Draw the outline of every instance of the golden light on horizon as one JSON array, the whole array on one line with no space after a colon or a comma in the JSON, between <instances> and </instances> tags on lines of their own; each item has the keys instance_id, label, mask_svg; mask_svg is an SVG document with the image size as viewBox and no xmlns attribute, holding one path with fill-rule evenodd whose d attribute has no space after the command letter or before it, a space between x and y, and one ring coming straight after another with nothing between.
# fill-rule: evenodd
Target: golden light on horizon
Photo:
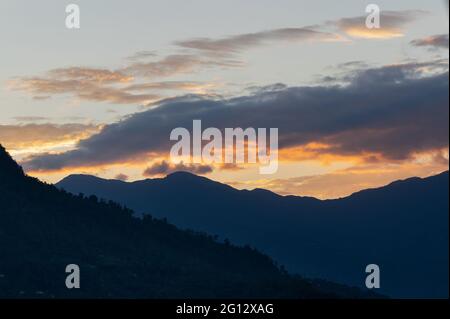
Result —
<instances>
[{"instance_id":1,"label":"golden light on horizon","mask_svg":"<svg viewBox=\"0 0 450 319\"><path fill-rule=\"evenodd\" d=\"M344 30L350 36L355 38L368 39L387 39L394 38L403 37L404 35L401 30L397 29L381 28L377 29L377 28L370 29L365 27L351 27Z\"/></svg>"}]
</instances>

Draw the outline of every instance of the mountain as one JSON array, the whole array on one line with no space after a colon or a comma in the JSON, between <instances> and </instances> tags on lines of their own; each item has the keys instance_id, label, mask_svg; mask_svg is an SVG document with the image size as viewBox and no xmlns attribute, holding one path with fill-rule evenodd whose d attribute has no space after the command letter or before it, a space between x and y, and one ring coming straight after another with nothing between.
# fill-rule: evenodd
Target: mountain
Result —
<instances>
[{"instance_id":1,"label":"mountain","mask_svg":"<svg viewBox=\"0 0 450 319\"><path fill-rule=\"evenodd\" d=\"M150 217L136 218L131 210L111 201L101 201L95 196L75 196L24 174L21 168L17 165L0 144L0 298L202 298L316 298L345 297L356 298L377 296L356 289L330 283L308 280L288 274L268 257L249 247L238 247L227 243L219 243L212 237L204 234L180 230L164 221ZM65 285L66 267L69 263L80 266L81 289L68 290Z\"/></svg>"},{"instance_id":2,"label":"mountain","mask_svg":"<svg viewBox=\"0 0 450 319\"><path fill-rule=\"evenodd\" d=\"M238 190L226 185L184 172L178 172L161 179L150 179L133 182L106 180L91 176L70 175L56 185L72 193L94 194L102 198L112 199L128 206L142 214L149 213L159 218L166 218L178 227L211 233L239 244L247 244L260 250L286 266L288 270L310 277L320 278L357 286L364 287L366 275L365 268L368 264L378 264L381 272L381 292L393 297L412 298L448 297L448 214L449 204L448 195L449 181L448 172L422 179L414 178L395 182L384 187L362 191L345 198L333 200L321 200L305 197L281 196L266 190Z\"/></svg>"}]
</instances>

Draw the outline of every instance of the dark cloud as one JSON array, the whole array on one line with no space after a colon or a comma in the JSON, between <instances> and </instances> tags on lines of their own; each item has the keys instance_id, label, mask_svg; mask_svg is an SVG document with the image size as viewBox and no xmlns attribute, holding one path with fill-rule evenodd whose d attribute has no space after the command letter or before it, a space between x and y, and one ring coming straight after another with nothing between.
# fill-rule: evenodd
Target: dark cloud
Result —
<instances>
[{"instance_id":1,"label":"dark cloud","mask_svg":"<svg viewBox=\"0 0 450 319\"><path fill-rule=\"evenodd\" d=\"M287 89L289 87L288 86L282 83L277 83L273 84L264 86L251 86L246 88L246 90L250 92L252 94L258 94L271 91L273 92Z\"/></svg>"},{"instance_id":2,"label":"dark cloud","mask_svg":"<svg viewBox=\"0 0 450 319\"><path fill-rule=\"evenodd\" d=\"M132 83L133 77L118 71L111 71L100 69L76 68L50 70L46 76L40 77L28 77L20 78L10 81L10 87L15 90L25 91L31 93L35 99L46 99L53 95L69 94L83 100L99 102L107 102L115 104L138 104L147 106L163 98L157 91L177 90L185 92L198 92L213 86L212 84L208 84L197 82L176 81L156 82L148 82Z\"/></svg>"},{"instance_id":3,"label":"dark cloud","mask_svg":"<svg viewBox=\"0 0 450 319\"><path fill-rule=\"evenodd\" d=\"M341 78L341 81L346 81L354 87L359 87L363 90L372 85L382 86L392 86L416 79L426 79L428 75L442 74L448 72L448 59L438 59L433 61L423 62L410 62L402 64L395 64L377 68L371 68L362 70L353 70L349 72Z\"/></svg>"},{"instance_id":4,"label":"dark cloud","mask_svg":"<svg viewBox=\"0 0 450 319\"><path fill-rule=\"evenodd\" d=\"M192 96L168 100L149 110L135 114L118 123L105 126L100 133L80 142L75 150L60 154L49 154L30 158L24 163L26 168L35 170L44 169L58 169L64 167L121 162L141 156L149 156L153 153L167 154L173 144L169 139L170 131L177 127L192 128L192 120L201 119L203 128L214 127L221 129L228 127L279 128L280 148L301 146L311 142L323 142L331 145L327 152L341 154L359 154L377 152L386 158L405 159L419 151L448 147L449 116L448 101L448 67L441 60L430 63L411 63L352 72L347 78L348 83L344 85L281 88L226 100L208 99Z\"/></svg>"},{"instance_id":5,"label":"dark cloud","mask_svg":"<svg viewBox=\"0 0 450 319\"><path fill-rule=\"evenodd\" d=\"M208 165L200 164L188 164L180 163L176 164L170 163L166 161L162 161L154 164L146 169L143 173L144 176L152 177L155 176L167 175L175 172L182 171L190 172L195 174L202 175L213 172L213 167Z\"/></svg>"},{"instance_id":6,"label":"dark cloud","mask_svg":"<svg viewBox=\"0 0 450 319\"><path fill-rule=\"evenodd\" d=\"M411 41L411 45L418 47L427 47L433 49L449 49L449 35L447 34L441 34L439 35L435 35Z\"/></svg>"},{"instance_id":7,"label":"dark cloud","mask_svg":"<svg viewBox=\"0 0 450 319\"><path fill-rule=\"evenodd\" d=\"M117 175L116 174L115 179L119 180L124 181L128 180L129 176L121 173Z\"/></svg>"},{"instance_id":8,"label":"dark cloud","mask_svg":"<svg viewBox=\"0 0 450 319\"><path fill-rule=\"evenodd\" d=\"M337 65L336 69L342 70L361 69L367 68L370 66L364 61L349 61Z\"/></svg>"}]
</instances>

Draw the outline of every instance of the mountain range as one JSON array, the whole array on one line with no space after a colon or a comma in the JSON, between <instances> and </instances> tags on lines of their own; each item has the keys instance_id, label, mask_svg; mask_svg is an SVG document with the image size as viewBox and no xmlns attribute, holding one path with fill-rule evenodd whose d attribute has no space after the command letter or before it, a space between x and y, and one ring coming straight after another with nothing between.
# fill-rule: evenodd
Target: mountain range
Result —
<instances>
[{"instance_id":1,"label":"mountain range","mask_svg":"<svg viewBox=\"0 0 450 319\"><path fill-rule=\"evenodd\" d=\"M448 171L426 178L413 178L394 182L381 188L364 190L341 199L327 200L296 196L281 196L263 189L247 190L237 190L227 185L185 172L174 173L164 178L127 182L116 180L108 180L86 175L70 175L55 185L59 188L75 194L82 193L116 201L131 208L141 216L148 214L158 218L164 218L178 227L217 235L220 240L228 240L239 245L249 245L267 254L286 267L288 271L313 278L320 278L353 286L364 287L367 265L374 264L380 266L381 284L379 292L398 298L448 298L448 271L449 267L448 248L449 177Z\"/></svg>"},{"instance_id":2,"label":"mountain range","mask_svg":"<svg viewBox=\"0 0 450 319\"><path fill-rule=\"evenodd\" d=\"M99 200L95 195L87 196L73 195L34 178L27 176L0 144L0 298L253 298L356 298L381 297L373 293L325 281L311 280L289 274L269 257L250 247L238 247L228 242L222 243L207 234L179 229L163 220L154 218L148 215L142 218L136 218L132 210L114 202ZM78 265L80 269L80 289L68 289L65 284L67 275L66 266L70 264Z\"/></svg>"}]
</instances>

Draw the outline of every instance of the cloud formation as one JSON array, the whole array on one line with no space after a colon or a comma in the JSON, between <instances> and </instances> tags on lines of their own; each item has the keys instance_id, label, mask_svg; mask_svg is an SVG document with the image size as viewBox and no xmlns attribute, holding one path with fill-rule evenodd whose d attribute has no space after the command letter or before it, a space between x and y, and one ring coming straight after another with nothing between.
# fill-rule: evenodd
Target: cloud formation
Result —
<instances>
[{"instance_id":1,"label":"cloud formation","mask_svg":"<svg viewBox=\"0 0 450 319\"><path fill-rule=\"evenodd\" d=\"M190 73L197 70L214 67L225 67L230 68L237 67L241 67L243 64L239 61L231 59L219 59L207 58L201 55L195 54L173 54L156 61L142 62L136 62L124 68L123 71L133 75L151 79L174 76L174 75Z\"/></svg>"},{"instance_id":2,"label":"cloud formation","mask_svg":"<svg viewBox=\"0 0 450 319\"><path fill-rule=\"evenodd\" d=\"M163 160L163 161L156 163L149 167L143 172L143 176L151 177L160 176L164 176L176 172L180 171L184 171L200 175L204 175L213 171L213 167L208 165L200 164L185 164L182 162L175 164L171 163L167 161Z\"/></svg>"},{"instance_id":3,"label":"cloud formation","mask_svg":"<svg viewBox=\"0 0 450 319\"><path fill-rule=\"evenodd\" d=\"M169 140L170 131L177 127L191 128L193 119L201 119L203 128L216 127L222 130L228 127L279 128L280 149L286 149L316 143L327 145L314 151L321 153L348 155L375 154L381 158L400 160L408 159L415 153L448 147L448 97L448 65L440 61L426 63L410 63L356 71L349 74L346 85L303 87L288 87L277 90L261 91L256 94L228 99L212 99L190 96L162 101L158 107L130 116L120 122L105 126L101 132L79 142L75 150L59 154L48 154L29 158L24 164L28 170L57 170L62 168L123 162L137 157L149 159L158 154L167 155L173 143Z\"/></svg>"},{"instance_id":4,"label":"cloud formation","mask_svg":"<svg viewBox=\"0 0 450 319\"><path fill-rule=\"evenodd\" d=\"M114 104L127 104L149 106L160 100L177 95L190 93L201 94L210 93L211 83L200 83L167 81L162 83L161 78L168 78L214 68L241 68L246 64L238 55L243 52L257 47L268 46L279 43L347 41L349 36L355 38L389 38L403 35L404 28L417 19L425 15L424 11L411 10L407 11L381 11L381 29L368 29L365 24L366 16L344 18L311 27L298 27L271 29L252 33L245 33L219 38L196 38L174 42L176 52L162 57L151 51L140 51L126 59L125 66L112 70L102 68L72 67L52 69L43 76L20 77L9 81L9 87L14 90L24 91L30 94L37 100L44 100L56 95L68 95L84 101L104 102ZM427 40L441 46L441 38ZM424 41L413 42L415 46L425 45ZM167 90L174 90L173 94L167 94Z\"/></svg>"},{"instance_id":5,"label":"cloud formation","mask_svg":"<svg viewBox=\"0 0 450 319\"><path fill-rule=\"evenodd\" d=\"M328 24L337 27L342 32L354 38L377 39L383 39L399 37L403 36L406 27L416 20L425 16L428 12L417 10L393 11L381 10L380 15L380 28L374 28L370 29L366 27L366 16L362 16L349 18L344 18L334 21L327 22Z\"/></svg>"},{"instance_id":6,"label":"cloud formation","mask_svg":"<svg viewBox=\"0 0 450 319\"><path fill-rule=\"evenodd\" d=\"M134 79L132 77L120 71L113 71L105 69L92 68L72 67L66 68L60 68L49 71L49 76L53 78L63 79L68 80L76 80L81 82L79 83L95 83L99 84L106 83L128 83Z\"/></svg>"},{"instance_id":7,"label":"cloud formation","mask_svg":"<svg viewBox=\"0 0 450 319\"><path fill-rule=\"evenodd\" d=\"M293 42L316 41L337 41L342 39L338 35L327 32L318 31L311 28L304 27L302 28L286 28L235 35L219 39L203 38L199 38L176 42L176 45L185 48L199 50L202 52L221 56L238 53L248 49L277 42Z\"/></svg>"},{"instance_id":8,"label":"cloud formation","mask_svg":"<svg viewBox=\"0 0 450 319\"><path fill-rule=\"evenodd\" d=\"M39 124L27 123L29 124L9 125L0 125L0 143L5 146L8 150L15 151L21 149L26 150L30 148L32 149L46 147L62 143L75 142L81 139L86 138L91 135L100 130L100 126L91 124L79 124L75 123L67 124L57 124L45 123Z\"/></svg>"},{"instance_id":9,"label":"cloud formation","mask_svg":"<svg viewBox=\"0 0 450 319\"><path fill-rule=\"evenodd\" d=\"M37 99L46 98L53 95L69 94L83 100L102 102L107 102L117 104L148 104L160 98L160 95L150 94L133 94L119 87L113 85L125 84L131 82L133 78L122 73L102 69L84 68L67 68L65 69L57 69L49 71L47 75L43 77L26 77L14 79L9 82L9 87L14 90L18 90L27 92Z\"/></svg>"},{"instance_id":10,"label":"cloud formation","mask_svg":"<svg viewBox=\"0 0 450 319\"><path fill-rule=\"evenodd\" d=\"M45 99L51 96L67 94L82 100L100 102L106 102L114 104L126 104L149 105L163 98L160 91L175 90L202 94L214 85L196 82L186 82L178 81L134 83L134 77L118 71L111 71L103 69L83 68L62 68L49 71L46 76L40 77L26 77L14 79L9 82L9 87L14 90L24 91L29 93L36 99Z\"/></svg>"},{"instance_id":11,"label":"cloud formation","mask_svg":"<svg viewBox=\"0 0 450 319\"><path fill-rule=\"evenodd\" d=\"M116 180L127 181L129 177L128 175L121 173L119 175L118 173L115 177Z\"/></svg>"},{"instance_id":12,"label":"cloud formation","mask_svg":"<svg viewBox=\"0 0 450 319\"><path fill-rule=\"evenodd\" d=\"M432 49L449 49L449 35L447 34L441 34L439 35L435 35L411 41L410 44L416 47L426 47Z\"/></svg>"}]
</instances>

